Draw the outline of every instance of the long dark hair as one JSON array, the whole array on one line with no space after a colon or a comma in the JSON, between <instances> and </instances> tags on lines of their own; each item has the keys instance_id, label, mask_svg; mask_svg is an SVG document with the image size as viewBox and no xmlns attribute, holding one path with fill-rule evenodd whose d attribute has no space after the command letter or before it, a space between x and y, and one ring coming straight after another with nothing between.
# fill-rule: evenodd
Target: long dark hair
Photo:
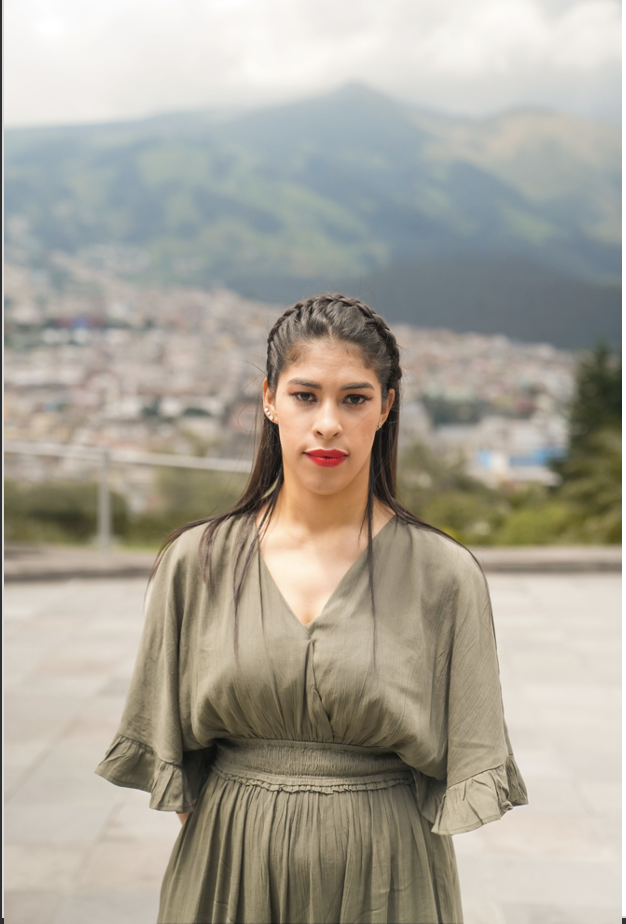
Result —
<instances>
[{"instance_id":1,"label":"long dark hair","mask_svg":"<svg viewBox=\"0 0 626 924\"><path fill-rule=\"evenodd\" d=\"M365 364L374 370L381 385L383 402L394 389L395 398L384 425L376 432L371 453L369 485L364 520L368 538L367 552L372 613L375 614L372 537L374 503L376 499L393 511L400 521L441 535L454 542L448 534L422 521L401 504L396 498L396 478L399 428L401 367L399 349L395 338L384 319L359 300L335 293L315 296L296 303L279 317L268 335L266 374L270 393L274 394L281 372L297 358L299 349L307 342L324 339L343 342L357 347ZM240 518L245 521L238 540L233 579L233 591L235 607L235 647L237 651L237 612L244 580L255 552L273 515L283 482L282 454L278 426L263 414L250 478L240 500L226 513L197 520L176 529L168 536L159 552L151 576L155 573L167 548L185 531L202 524L207 524L201 538L199 553L203 579L212 586L211 553L217 531L222 524ZM256 517L264 507L264 512L252 543L247 542L254 528ZM374 659L376 639L374 634Z\"/></svg>"}]
</instances>

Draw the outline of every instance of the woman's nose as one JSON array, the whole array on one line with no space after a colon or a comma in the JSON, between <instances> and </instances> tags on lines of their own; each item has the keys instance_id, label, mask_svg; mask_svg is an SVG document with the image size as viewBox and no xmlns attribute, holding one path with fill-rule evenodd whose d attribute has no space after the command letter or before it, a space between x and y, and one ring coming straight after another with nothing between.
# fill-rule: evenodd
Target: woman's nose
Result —
<instances>
[{"instance_id":1,"label":"woman's nose","mask_svg":"<svg viewBox=\"0 0 626 924\"><path fill-rule=\"evenodd\" d=\"M330 439L337 436L341 432L342 428L337 411L333 403L328 402L321 404L315 420L314 427L316 434L325 439Z\"/></svg>"}]
</instances>

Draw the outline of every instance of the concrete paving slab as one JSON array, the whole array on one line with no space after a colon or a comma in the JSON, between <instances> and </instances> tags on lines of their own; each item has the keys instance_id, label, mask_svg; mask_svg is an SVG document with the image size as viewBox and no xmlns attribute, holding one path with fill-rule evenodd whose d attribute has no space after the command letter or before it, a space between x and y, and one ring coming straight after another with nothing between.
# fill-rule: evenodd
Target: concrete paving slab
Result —
<instances>
[{"instance_id":1,"label":"concrete paving slab","mask_svg":"<svg viewBox=\"0 0 626 924\"><path fill-rule=\"evenodd\" d=\"M180 830L180 822L175 813L153 811L149 809L149 794L135 790L128 790L126 799L118 811L110 815L104 834L108 838L115 841L126 840L134 842L138 840L161 840L167 842L169 851Z\"/></svg>"},{"instance_id":2,"label":"concrete paving slab","mask_svg":"<svg viewBox=\"0 0 626 924\"><path fill-rule=\"evenodd\" d=\"M29 684L24 684L22 689L13 689L5 696L5 739L7 743L42 738L48 739L58 735L66 724L77 714L81 706L81 697L30 691Z\"/></svg>"},{"instance_id":3,"label":"concrete paving slab","mask_svg":"<svg viewBox=\"0 0 626 924\"><path fill-rule=\"evenodd\" d=\"M603 840L611 848L613 857L621 857L622 852L623 834L622 819L621 814L612 811L601 814L595 815L593 819L595 827L599 835Z\"/></svg>"},{"instance_id":4,"label":"concrete paving slab","mask_svg":"<svg viewBox=\"0 0 626 924\"><path fill-rule=\"evenodd\" d=\"M92 701L91 708L80 713L66 725L59 740L70 743L75 739L83 742L92 741L100 754L103 740L112 739L117 729L124 701L121 697L103 699L99 696Z\"/></svg>"},{"instance_id":5,"label":"concrete paving slab","mask_svg":"<svg viewBox=\"0 0 626 924\"><path fill-rule=\"evenodd\" d=\"M536 780L542 780L559 781L567 778L567 763L548 747L541 748L525 747L523 743L524 736L518 732L515 736L515 754L519 766L524 768L523 777L529 788L533 786ZM533 730L532 739L536 739L536 730Z\"/></svg>"},{"instance_id":6,"label":"concrete paving slab","mask_svg":"<svg viewBox=\"0 0 626 924\"><path fill-rule=\"evenodd\" d=\"M525 813L512 813L505 823L486 825L481 837L488 852L510 856L557 858L595 862L610 862L614 857L612 847L593 818L586 815L557 815L529 811Z\"/></svg>"},{"instance_id":7,"label":"concrete paving slab","mask_svg":"<svg viewBox=\"0 0 626 924\"><path fill-rule=\"evenodd\" d=\"M465 895L463 899L463 908L466 921L472 921L472 924L508 924L508 920L505 915L502 908L495 902L490 900L485 901L484 897L480 896L476 898Z\"/></svg>"},{"instance_id":8,"label":"concrete paving slab","mask_svg":"<svg viewBox=\"0 0 626 924\"><path fill-rule=\"evenodd\" d=\"M561 751L567 767L567 775L572 779L586 778L592 778L604 783L613 783L620 777L622 764L621 754L615 751L601 739L601 733L590 726L587 730L587 739L586 743L561 744Z\"/></svg>"},{"instance_id":9,"label":"concrete paving slab","mask_svg":"<svg viewBox=\"0 0 626 924\"><path fill-rule=\"evenodd\" d=\"M4 896L5 924L52 924L64 898L60 893L52 892L36 892L28 891L22 892L7 890Z\"/></svg>"},{"instance_id":10,"label":"concrete paving slab","mask_svg":"<svg viewBox=\"0 0 626 924\"><path fill-rule=\"evenodd\" d=\"M5 772L15 772L19 774L25 774L28 769L32 767L42 758L54 739L50 738L38 738L15 741L7 742L7 746L5 750L4 765Z\"/></svg>"},{"instance_id":11,"label":"concrete paving slab","mask_svg":"<svg viewBox=\"0 0 626 924\"><path fill-rule=\"evenodd\" d=\"M545 857L513 857L509 855L492 855L489 860L494 870L497 898L503 903L548 905L553 907L584 906L611 910L615 919L619 919L621 899L620 868L618 863L604 863L552 858L548 868Z\"/></svg>"},{"instance_id":12,"label":"concrete paving slab","mask_svg":"<svg viewBox=\"0 0 626 924\"><path fill-rule=\"evenodd\" d=\"M15 620L22 621L32 618L42 612L46 611L57 603L61 603L78 590L80 586L79 582L71 578L53 585L28 581L22 584L18 591L9 586L5 589L5 597L4 610L5 620L11 621Z\"/></svg>"},{"instance_id":13,"label":"concrete paving slab","mask_svg":"<svg viewBox=\"0 0 626 924\"><path fill-rule=\"evenodd\" d=\"M107 678L99 676L96 672L90 674L78 669L67 675L51 673L46 674L43 669L36 677L28 676L29 693L44 692L49 695L58 696L84 697L98 693L107 684Z\"/></svg>"},{"instance_id":14,"label":"concrete paving slab","mask_svg":"<svg viewBox=\"0 0 626 924\"><path fill-rule=\"evenodd\" d=\"M113 696L126 698L130 685L132 675L129 671L122 676L116 676L109 680L105 686L99 691L101 696L109 697Z\"/></svg>"},{"instance_id":15,"label":"concrete paving slab","mask_svg":"<svg viewBox=\"0 0 626 924\"><path fill-rule=\"evenodd\" d=\"M5 836L11 844L42 844L83 846L94 843L100 836L112 811L108 804L92 805L56 804L33 804L13 803L6 807L4 816Z\"/></svg>"},{"instance_id":16,"label":"concrete paving slab","mask_svg":"<svg viewBox=\"0 0 626 924\"><path fill-rule=\"evenodd\" d=\"M126 838L113 838L104 836L93 848L81 873L77 892L91 892L158 891L172 850L173 841L163 838L143 840L139 851L136 841Z\"/></svg>"},{"instance_id":17,"label":"concrete paving slab","mask_svg":"<svg viewBox=\"0 0 626 924\"><path fill-rule=\"evenodd\" d=\"M93 805L112 806L118 797L110 792L110 785L106 787L98 781L102 778L95 777L93 781L84 774L53 776L36 770L22 783L17 785L8 795L8 804L16 805L41 804L53 803L82 806Z\"/></svg>"},{"instance_id":18,"label":"concrete paving slab","mask_svg":"<svg viewBox=\"0 0 626 924\"><path fill-rule=\"evenodd\" d=\"M502 905L505 916L506 924L593 924L615 924L619 920L611 909L600 909L592 905L583 906L575 904L557 906L541 904L536 905L528 904L507 904Z\"/></svg>"},{"instance_id":19,"label":"concrete paving slab","mask_svg":"<svg viewBox=\"0 0 626 924\"><path fill-rule=\"evenodd\" d=\"M36 767L13 792L8 794L8 804L15 805L40 804L63 804L79 806L94 805L113 805L118 797L110 784L106 786L105 781L93 774L93 769L98 761L86 763L78 768L69 761L63 766L64 754L60 754L57 766L52 765L46 760Z\"/></svg>"},{"instance_id":20,"label":"concrete paving slab","mask_svg":"<svg viewBox=\"0 0 626 924\"><path fill-rule=\"evenodd\" d=\"M50 924L153 924L157 920L159 896L158 891L121 893L110 891L106 892L79 894L73 896L62 905L55 916L50 920ZM35 919L31 918L15 924L34 924ZM13 923L7 917L7 924Z\"/></svg>"},{"instance_id":21,"label":"concrete paving slab","mask_svg":"<svg viewBox=\"0 0 626 924\"><path fill-rule=\"evenodd\" d=\"M53 845L13 844L6 843L4 857L5 871L5 884L9 891L28 892L69 892L74 889L79 871L84 859L84 852L78 846L74 847Z\"/></svg>"},{"instance_id":22,"label":"concrete paving slab","mask_svg":"<svg viewBox=\"0 0 626 924\"><path fill-rule=\"evenodd\" d=\"M619 783L594 780L581 780L577 780L577 787L591 811L599 815L609 814L613 816L621 813L622 803L622 788Z\"/></svg>"},{"instance_id":23,"label":"concrete paving slab","mask_svg":"<svg viewBox=\"0 0 626 924\"><path fill-rule=\"evenodd\" d=\"M544 775L530 775L525 772L525 779L528 786L532 788L532 806L533 810L543 815L562 816L576 816L588 814L590 810L589 803L574 782L559 775L549 778ZM524 767L526 771L526 761Z\"/></svg>"},{"instance_id":24,"label":"concrete paving slab","mask_svg":"<svg viewBox=\"0 0 626 924\"><path fill-rule=\"evenodd\" d=\"M615 684L619 684L622 678L622 673L621 666L615 663L615 658L591 656L587 658L587 667L589 676L600 681L609 681Z\"/></svg>"}]
</instances>

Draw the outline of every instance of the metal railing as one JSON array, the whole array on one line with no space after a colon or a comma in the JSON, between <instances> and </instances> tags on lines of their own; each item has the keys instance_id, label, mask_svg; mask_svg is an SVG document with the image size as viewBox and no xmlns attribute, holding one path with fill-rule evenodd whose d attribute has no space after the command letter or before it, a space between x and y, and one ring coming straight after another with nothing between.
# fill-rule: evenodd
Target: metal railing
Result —
<instances>
[{"instance_id":1,"label":"metal railing","mask_svg":"<svg viewBox=\"0 0 626 924\"><path fill-rule=\"evenodd\" d=\"M100 549L105 550L110 549L112 534L112 513L110 495L110 469L112 464L121 464L176 467L209 471L216 471L247 474L251 469L251 463L243 460L199 457L174 454L151 453L132 450L112 450L107 448L85 447L43 442L15 441L6 441L4 445L4 453L75 458L94 463L99 466L97 529Z\"/></svg>"}]
</instances>

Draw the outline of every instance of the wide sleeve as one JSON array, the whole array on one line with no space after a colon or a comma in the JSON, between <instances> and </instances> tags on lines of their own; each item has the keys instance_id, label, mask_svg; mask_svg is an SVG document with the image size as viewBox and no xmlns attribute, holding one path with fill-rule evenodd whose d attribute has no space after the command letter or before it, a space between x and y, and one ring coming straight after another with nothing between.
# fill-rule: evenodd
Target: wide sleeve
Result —
<instances>
[{"instance_id":1,"label":"wide sleeve","mask_svg":"<svg viewBox=\"0 0 626 924\"><path fill-rule=\"evenodd\" d=\"M512 807L527 804L527 793L513 754L504 717L492 608L484 574L468 553L459 549L459 565L450 593L448 605L452 612L451 650L448 663L446 724L447 730L447 769L445 781L432 781L431 787L424 787L424 777L417 785L423 812L433 823L433 834L452 835L467 832L498 819Z\"/></svg>"},{"instance_id":2,"label":"wide sleeve","mask_svg":"<svg viewBox=\"0 0 626 924\"><path fill-rule=\"evenodd\" d=\"M207 777L214 750L195 741L191 732L189 717L192 689L190 685L193 663L190 658L188 638L193 621L193 609L196 598L192 588L200 579L192 542L185 535L173 543L165 554L148 590L143 631L130 687L118 732L95 772L116 785L151 792L150 808L181 813L192 811Z\"/></svg>"}]
</instances>

